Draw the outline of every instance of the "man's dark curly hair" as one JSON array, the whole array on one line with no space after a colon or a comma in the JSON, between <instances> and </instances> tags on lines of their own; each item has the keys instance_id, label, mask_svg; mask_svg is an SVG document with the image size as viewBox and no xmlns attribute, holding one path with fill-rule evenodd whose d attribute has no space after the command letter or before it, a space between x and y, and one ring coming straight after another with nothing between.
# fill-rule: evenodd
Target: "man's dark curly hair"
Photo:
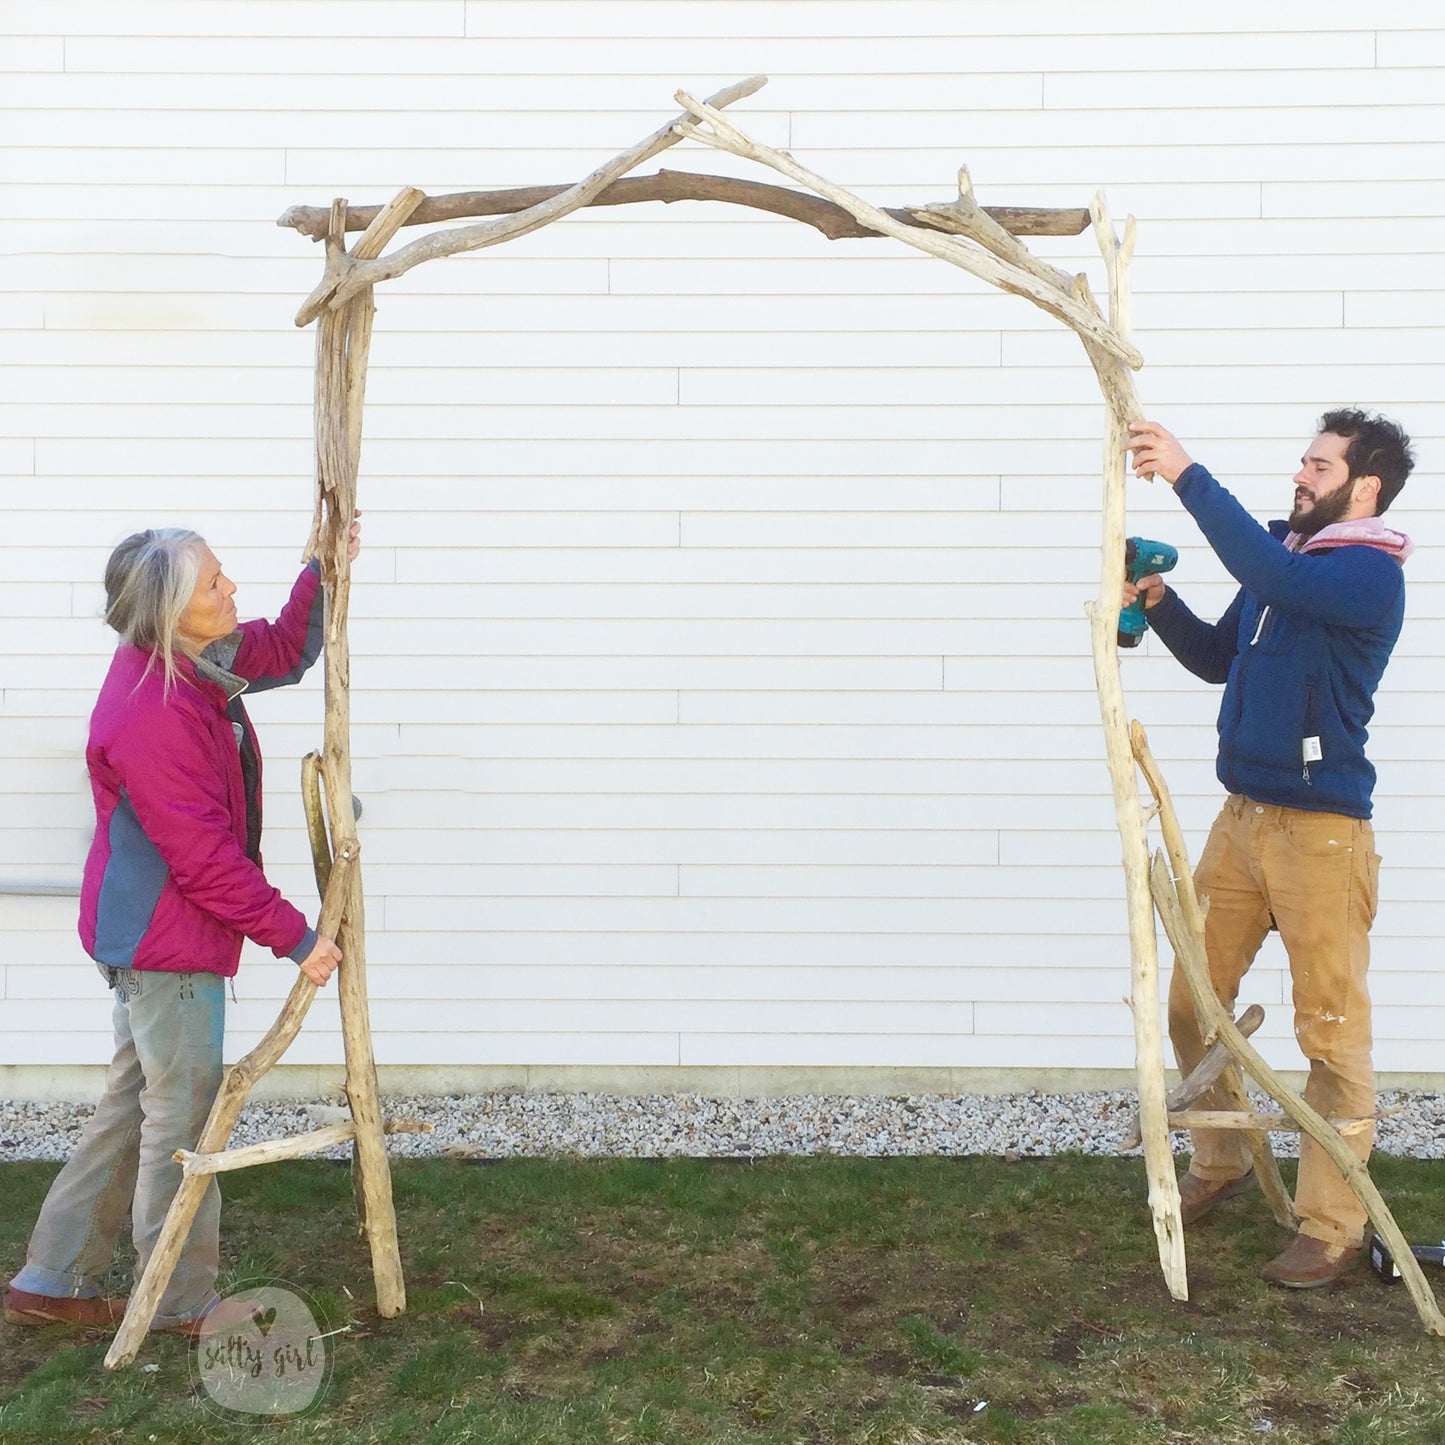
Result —
<instances>
[{"instance_id":1,"label":"man's dark curly hair","mask_svg":"<svg viewBox=\"0 0 1445 1445\"><path fill-rule=\"evenodd\" d=\"M1380 489L1377 500L1376 515L1383 514L1399 493L1415 464L1410 438L1398 424L1382 416L1358 409L1344 408L1326 412L1319 420L1318 432L1341 436L1349 441L1345 456L1350 480L1372 474L1380 479Z\"/></svg>"}]
</instances>

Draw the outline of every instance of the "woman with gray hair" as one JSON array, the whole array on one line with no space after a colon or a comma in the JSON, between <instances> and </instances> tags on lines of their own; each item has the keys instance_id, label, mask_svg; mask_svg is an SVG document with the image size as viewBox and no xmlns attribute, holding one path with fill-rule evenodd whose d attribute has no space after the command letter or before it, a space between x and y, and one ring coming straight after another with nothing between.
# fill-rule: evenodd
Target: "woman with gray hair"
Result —
<instances>
[{"instance_id":1,"label":"woman with gray hair","mask_svg":"<svg viewBox=\"0 0 1445 1445\"><path fill-rule=\"evenodd\" d=\"M236 973L244 938L291 959L320 986L340 962L340 951L266 881L261 861L261 757L241 696L298 680L319 655L324 635L320 570L314 562L303 571L277 621L238 623L233 586L204 540L190 530L160 529L133 534L115 549L106 568L106 620L121 639L91 718L86 758L98 820L82 883L79 930L83 944L113 989L116 1050L95 1115L46 1197L21 1270L5 1291L6 1317L24 1324L110 1325L123 1316L126 1300L103 1297L102 1284L124 1216L130 1211L139 1274L143 1271L182 1176L173 1152L194 1147L221 1082L225 980ZM194 1337L217 1301L220 1196L213 1179L152 1327ZM359 550L359 522L352 523L351 556Z\"/></svg>"}]
</instances>

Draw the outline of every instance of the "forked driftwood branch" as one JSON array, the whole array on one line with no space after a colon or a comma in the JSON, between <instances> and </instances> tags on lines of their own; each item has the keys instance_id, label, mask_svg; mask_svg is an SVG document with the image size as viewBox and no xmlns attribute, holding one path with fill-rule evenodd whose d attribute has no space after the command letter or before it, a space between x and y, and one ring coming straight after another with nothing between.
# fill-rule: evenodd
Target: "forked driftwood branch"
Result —
<instances>
[{"instance_id":1,"label":"forked driftwood branch","mask_svg":"<svg viewBox=\"0 0 1445 1445\"><path fill-rule=\"evenodd\" d=\"M1341 1136L1369 1126L1374 1120L1342 1121L1343 1129L1331 1124L1280 1078L1242 1034L1214 992L1204 944L1204 915L1194 891L1188 857L1170 793L1150 750L1144 730L1136 721L1132 728L1132 747L1155 799L1166 849L1155 854L1151 867L1151 885L1155 904L1179 966L1183 970L1198 1017L1206 1032L1225 1047L1235 1063L1279 1104L1294 1128L1312 1138L1336 1164L1390 1250L1425 1327L1436 1336L1445 1336L1445 1321L1425 1276L1366 1167ZM1269 1116L1254 1116L1246 1104L1243 1113L1230 1114L1202 1110L1205 1127L1243 1127L1262 1137L1260 1130L1279 1127Z\"/></svg>"}]
</instances>

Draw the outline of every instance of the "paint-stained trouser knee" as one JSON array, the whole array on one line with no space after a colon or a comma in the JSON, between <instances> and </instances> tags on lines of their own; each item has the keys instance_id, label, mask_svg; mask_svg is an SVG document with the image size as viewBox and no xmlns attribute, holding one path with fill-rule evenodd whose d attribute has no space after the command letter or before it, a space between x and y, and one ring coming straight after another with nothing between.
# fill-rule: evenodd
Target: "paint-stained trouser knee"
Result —
<instances>
[{"instance_id":1,"label":"paint-stained trouser knee","mask_svg":"<svg viewBox=\"0 0 1445 1445\"><path fill-rule=\"evenodd\" d=\"M11 1282L20 1289L49 1296L91 1297L100 1293L120 1226L130 1209L139 1276L144 1270L182 1176L173 1151L194 1148L221 1082L225 984L220 976L204 973L167 973L116 969L114 1023L117 1048L96 1113L47 1195L28 1247L26 1267ZM219 1261L220 1194L212 1179L157 1314L157 1326L194 1318L213 1305Z\"/></svg>"},{"instance_id":2,"label":"paint-stained trouser knee","mask_svg":"<svg viewBox=\"0 0 1445 1445\"><path fill-rule=\"evenodd\" d=\"M1341 815L1288 809L1231 794L1214 825L1195 873L1196 892L1208 903L1205 926L1209 970L1219 999L1232 1009L1242 980L1274 920L1291 962L1296 1038L1310 1066L1304 1098L1326 1118L1363 1118L1376 1111L1368 985L1369 931L1376 912L1379 860L1370 823ZM1314 1141L1302 1135L1296 1202L1301 1232L1337 1246L1361 1241L1367 1216L1337 1168ZM1250 1168L1249 1148L1241 1132L1196 1130L1193 1135L1195 1174L1211 1179L1234 1178ZM1204 1045L1181 968L1175 967L1169 997L1170 1031L1180 1071L1186 1075L1202 1057ZM1347 1137L1350 1146L1361 1160L1369 1158L1373 1128ZM1195 1107L1227 1110L1229 1103L1216 1088Z\"/></svg>"}]
</instances>

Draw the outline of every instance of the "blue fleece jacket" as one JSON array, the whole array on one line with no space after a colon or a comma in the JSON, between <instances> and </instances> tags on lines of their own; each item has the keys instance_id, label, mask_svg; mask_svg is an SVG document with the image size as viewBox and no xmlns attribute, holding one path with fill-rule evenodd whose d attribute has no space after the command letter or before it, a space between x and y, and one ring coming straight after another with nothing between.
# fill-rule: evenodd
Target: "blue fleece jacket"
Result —
<instances>
[{"instance_id":1,"label":"blue fleece jacket","mask_svg":"<svg viewBox=\"0 0 1445 1445\"><path fill-rule=\"evenodd\" d=\"M1148 614L1149 624L1179 661L1203 680L1226 684L1219 716L1218 778L1228 790L1262 802L1369 819L1376 772L1364 754L1374 695L1403 624L1405 588L1400 561L1366 545L1346 545L1330 551L1292 552L1282 542L1289 529L1282 521L1263 528L1203 466L1195 462L1175 482L1176 493L1241 589L1216 625L1199 620L1171 590Z\"/></svg>"}]
</instances>

